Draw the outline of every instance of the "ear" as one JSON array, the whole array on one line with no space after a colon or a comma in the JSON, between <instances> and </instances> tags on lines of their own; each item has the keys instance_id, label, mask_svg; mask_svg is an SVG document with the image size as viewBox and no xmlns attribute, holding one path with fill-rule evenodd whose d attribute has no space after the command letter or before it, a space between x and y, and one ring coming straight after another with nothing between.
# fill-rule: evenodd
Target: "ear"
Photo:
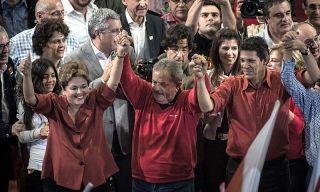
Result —
<instances>
[{"instance_id":1,"label":"ear","mask_svg":"<svg viewBox=\"0 0 320 192\"><path fill-rule=\"evenodd\" d=\"M127 6L127 4L126 0L122 0L123 5Z\"/></svg>"},{"instance_id":2,"label":"ear","mask_svg":"<svg viewBox=\"0 0 320 192\"><path fill-rule=\"evenodd\" d=\"M264 19L266 24L268 24L269 18L270 17L266 16L265 19Z\"/></svg>"}]
</instances>

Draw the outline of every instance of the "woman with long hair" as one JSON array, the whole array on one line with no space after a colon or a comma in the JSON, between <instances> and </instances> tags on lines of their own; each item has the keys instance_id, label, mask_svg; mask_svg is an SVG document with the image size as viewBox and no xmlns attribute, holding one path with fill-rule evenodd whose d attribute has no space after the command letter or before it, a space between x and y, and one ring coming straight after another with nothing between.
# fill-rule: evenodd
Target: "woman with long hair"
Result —
<instances>
[{"instance_id":1,"label":"woman with long hair","mask_svg":"<svg viewBox=\"0 0 320 192\"><path fill-rule=\"evenodd\" d=\"M48 121L46 117L39 113L34 113L30 106L26 104L23 98L22 93L22 82L17 86L19 86L21 94L19 106L19 118L20 122L23 122L25 126L25 130L17 133L18 138L21 143L27 143L29 150L29 160L27 169L27 173L25 185L25 191L29 192L41 192L43 187L42 186L41 177L42 165L45 153L47 142L47 137L49 133L48 124L47 126ZM33 62L32 72L31 70L32 78L32 82L34 86L35 93L42 94L48 93L52 93L59 94L60 90L57 71L53 63L46 59L38 59Z\"/></svg>"},{"instance_id":2,"label":"woman with long hair","mask_svg":"<svg viewBox=\"0 0 320 192\"><path fill-rule=\"evenodd\" d=\"M228 158L226 151L228 128L227 111L220 111L222 112L213 116L205 116L204 120L206 124L203 132L204 140L204 191L209 192L220 191L219 186L225 179L226 166ZM216 33L212 44L211 53L212 68L209 72L213 91L220 83L220 82L232 75L237 75L241 73L241 69L239 59L239 55L240 39L236 31L228 28L223 28Z\"/></svg>"}]
</instances>

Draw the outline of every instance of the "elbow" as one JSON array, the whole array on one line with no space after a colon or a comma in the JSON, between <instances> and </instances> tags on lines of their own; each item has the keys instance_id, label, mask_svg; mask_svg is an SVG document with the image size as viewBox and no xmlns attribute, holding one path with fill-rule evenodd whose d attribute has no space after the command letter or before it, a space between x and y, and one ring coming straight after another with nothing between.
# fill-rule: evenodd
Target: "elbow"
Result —
<instances>
[{"instance_id":1,"label":"elbow","mask_svg":"<svg viewBox=\"0 0 320 192\"><path fill-rule=\"evenodd\" d=\"M214 103L210 102L208 104L200 106L200 108L203 113L207 113L213 111L213 107L214 109L213 104Z\"/></svg>"}]
</instances>

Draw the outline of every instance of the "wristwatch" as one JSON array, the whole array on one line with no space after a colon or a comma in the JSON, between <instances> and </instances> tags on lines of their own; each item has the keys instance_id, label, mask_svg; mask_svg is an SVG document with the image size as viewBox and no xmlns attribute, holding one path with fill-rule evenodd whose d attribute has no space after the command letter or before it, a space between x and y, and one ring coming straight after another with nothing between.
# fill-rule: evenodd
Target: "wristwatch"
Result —
<instances>
[{"instance_id":1,"label":"wristwatch","mask_svg":"<svg viewBox=\"0 0 320 192\"><path fill-rule=\"evenodd\" d=\"M301 54L304 56L306 56L310 54L310 51L308 47L306 50L305 48L302 52L300 49Z\"/></svg>"}]
</instances>

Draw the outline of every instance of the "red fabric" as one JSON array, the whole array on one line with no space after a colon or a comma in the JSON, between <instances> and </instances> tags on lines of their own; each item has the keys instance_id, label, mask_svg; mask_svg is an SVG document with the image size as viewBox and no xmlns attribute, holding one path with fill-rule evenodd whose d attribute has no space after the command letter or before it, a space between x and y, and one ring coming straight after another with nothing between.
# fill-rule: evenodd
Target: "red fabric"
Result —
<instances>
[{"instance_id":1,"label":"red fabric","mask_svg":"<svg viewBox=\"0 0 320 192\"><path fill-rule=\"evenodd\" d=\"M269 160L274 159L287 153L289 144L287 124L288 124L289 96L282 85L279 73L273 72L267 70L266 75L261 86L259 88L255 88L243 75L240 76L230 77L221 84L211 95L215 105L213 112L216 113L220 111L225 107L227 108L229 120L229 128L227 152L232 158L243 158L245 155L249 147L270 116L276 100L280 101L282 105L279 111L266 159Z\"/></svg>"},{"instance_id":2,"label":"red fabric","mask_svg":"<svg viewBox=\"0 0 320 192\"><path fill-rule=\"evenodd\" d=\"M293 120L288 124L289 134L289 141L290 145L288 153L288 159L294 159L301 158L304 154L303 136L304 124L303 114L300 110L295 104L293 99L291 97L290 102L290 112L291 110L294 114L295 115Z\"/></svg>"},{"instance_id":3,"label":"red fabric","mask_svg":"<svg viewBox=\"0 0 320 192\"><path fill-rule=\"evenodd\" d=\"M135 110L135 122L133 134L132 153L132 173L134 178L146 181L152 183L166 183L185 180L194 178L194 174L193 169L196 163L196 128L200 115L200 110L196 96L196 88L181 91L172 105L162 110L159 104L155 102L152 93L152 88L151 84L137 77L133 72L130 66L130 62L126 56L124 63L124 67L121 79L121 85L125 94Z\"/></svg>"},{"instance_id":4,"label":"red fabric","mask_svg":"<svg viewBox=\"0 0 320 192\"><path fill-rule=\"evenodd\" d=\"M106 108L111 105L115 97L115 92L106 86L102 86L97 90L93 90L79 110L76 115L75 125L68 113L68 102L65 96L58 96L52 93L48 94L36 94L37 103L34 107L34 112L41 113L47 117L49 121L49 125L50 133L47 142L46 152L43 164L42 174L42 178L52 178L58 185L75 190L80 190L82 182L85 186L89 182L96 186L106 183L106 179L118 171L117 167L114 161L106 141L103 128L103 113Z\"/></svg>"}]
</instances>

